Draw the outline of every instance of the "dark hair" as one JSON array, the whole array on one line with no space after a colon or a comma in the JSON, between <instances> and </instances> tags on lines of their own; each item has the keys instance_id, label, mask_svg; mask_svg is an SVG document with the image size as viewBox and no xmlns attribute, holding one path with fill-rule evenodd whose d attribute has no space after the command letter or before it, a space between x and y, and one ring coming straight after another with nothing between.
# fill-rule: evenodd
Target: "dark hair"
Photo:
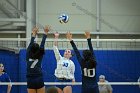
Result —
<instances>
[{"instance_id":1,"label":"dark hair","mask_svg":"<svg viewBox=\"0 0 140 93\"><path fill-rule=\"evenodd\" d=\"M46 89L46 93L58 93L58 91L56 87L50 87Z\"/></svg>"},{"instance_id":2,"label":"dark hair","mask_svg":"<svg viewBox=\"0 0 140 93\"><path fill-rule=\"evenodd\" d=\"M43 56L45 52L44 53L44 48L40 48L39 45L40 44L34 43L31 45L31 49L29 51L29 58L35 59L39 59Z\"/></svg>"},{"instance_id":3,"label":"dark hair","mask_svg":"<svg viewBox=\"0 0 140 93\"><path fill-rule=\"evenodd\" d=\"M73 57L75 55L71 49L66 49L64 52L67 50L70 50L71 52L71 57Z\"/></svg>"},{"instance_id":4,"label":"dark hair","mask_svg":"<svg viewBox=\"0 0 140 93\"><path fill-rule=\"evenodd\" d=\"M5 68L3 71L4 72L6 72Z\"/></svg>"},{"instance_id":5,"label":"dark hair","mask_svg":"<svg viewBox=\"0 0 140 93\"><path fill-rule=\"evenodd\" d=\"M3 72L6 72L4 68ZM2 63L0 63L1 64L4 66L4 64Z\"/></svg>"},{"instance_id":6,"label":"dark hair","mask_svg":"<svg viewBox=\"0 0 140 93\"><path fill-rule=\"evenodd\" d=\"M87 62L88 64L88 66L91 70L91 68L95 68L96 66L96 61L94 57L93 58L93 53L89 50L84 50L83 52L83 56L84 58L82 64L82 66L85 66L83 67L87 66Z\"/></svg>"}]
</instances>

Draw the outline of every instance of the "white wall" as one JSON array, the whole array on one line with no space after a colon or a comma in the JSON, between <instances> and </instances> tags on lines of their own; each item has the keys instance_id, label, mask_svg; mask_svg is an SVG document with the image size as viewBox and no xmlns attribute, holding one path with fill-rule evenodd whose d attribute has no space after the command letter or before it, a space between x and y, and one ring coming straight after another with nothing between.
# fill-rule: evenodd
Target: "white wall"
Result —
<instances>
[{"instance_id":1,"label":"white wall","mask_svg":"<svg viewBox=\"0 0 140 93\"><path fill-rule=\"evenodd\" d=\"M37 16L38 22L44 25L47 24L51 25L53 28L54 29L60 31L83 31L87 29L89 30L93 30L94 29L95 31L95 23L96 25L95 19L94 19L90 16L88 16L79 10L74 6L71 5L73 4L71 3L76 2L76 4L81 6L95 14L96 14L96 0L85 0L87 1L83 0L36 0L38 1L37 4ZM58 20L59 15L61 14L64 13L68 14L70 19L68 23L66 24L60 24Z\"/></svg>"},{"instance_id":2,"label":"white wall","mask_svg":"<svg viewBox=\"0 0 140 93\"><path fill-rule=\"evenodd\" d=\"M96 31L96 19L89 15L87 15L81 11L79 10L74 6L71 5L73 4L71 3L76 2L77 5L82 7L89 11L93 14L96 15L96 0L37 0L37 16L38 22L42 24L43 25L48 24L52 25L55 30L62 31L83 31L87 29L89 30ZM140 0L100 0L101 9L100 10L100 15L103 20L104 21L108 23L103 24L105 23L101 21L101 30L102 32L106 31L111 32L127 32L125 31L132 32L138 32L140 28L139 23L140 25ZM69 15L70 19L70 21L66 24L60 24L58 21L58 17L61 13L65 13Z\"/></svg>"},{"instance_id":3,"label":"white wall","mask_svg":"<svg viewBox=\"0 0 140 93\"><path fill-rule=\"evenodd\" d=\"M120 31L125 32L136 32L140 31L140 25L139 27L140 21L140 0L101 0L101 17L109 23L119 29ZM113 31L115 30L110 28L104 24L102 24L101 27L101 31Z\"/></svg>"}]
</instances>

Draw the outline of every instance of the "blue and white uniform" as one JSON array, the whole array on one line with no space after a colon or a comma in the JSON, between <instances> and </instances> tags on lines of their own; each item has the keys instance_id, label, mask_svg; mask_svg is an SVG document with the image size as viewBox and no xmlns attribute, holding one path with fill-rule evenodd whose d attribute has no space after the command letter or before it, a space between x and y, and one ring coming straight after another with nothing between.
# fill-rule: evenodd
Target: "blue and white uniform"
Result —
<instances>
[{"instance_id":1,"label":"blue and white uniform","mask_svg":"<svg viewBox=\"0 0 140 93\"><path fill-rule=\"evenodd\" d=\"M0 82L11 82L10 78L8 74L4 72L5 73L0 74ZM0 85L0 93L7 93L7 86L5 85Z\"/></svg>"},{"instance_id":2,"label":"blue and white uniform","mask_svg":"<svg viewBox=\"0 0 140 93\"><path fill-rule=\"evenodd\" d=\"M43 76L41 62L42 64L43 54L41 58L37 59L33 59L29 58L29 52L31 48L31 46L34 42L35 37L32 37L29 45L27 49L26 57L27 65L27 76L26 74L27 78L27 87L30 89L38 89L43 87L44 85L44 83ZM41 48L45 49L44 48L45 42L47 37L48 36L44 34L42 40L40 47Z\"/></svg>"},{"instance_id":3,"label":"blue and white uniform","mask_svg":"<svg viewBox=\"0 0 140 93\"><path fill-rule=\"evenodd\" d=\"M89 62L86 62L86 65L82 65L82 63L84 59L80 54L80 53L77 48L73 40L71 41L70 42L75 52L79 63L81 67L82 73L82 93L99 93L98 84L97 85L96 74L96 67L91 69L90 67L89 69L89 64L90 66ZM92 45L91 41L91 37L90 39L87 39L89 48L90 50L93 54L93 58L95 59L95 55L94 54ZM95 61L96 63L96 60Z\"/></svg>"},{"instance_id":4,"label":"blue and white uniform","mask_svg":"<svg viewBox=\"0 0 140 93\"><path fill-rule=\"evenodd\" d=\"M57 63L57 68L55 70L56 82L72 82L73 79L75 79L74 75L75 69L75 65L73 61L64 57L61 56L57 47L58 46L53 46L55 56ZM67 86L56 86L62 89Z\"/></svg>"}]
</instances>

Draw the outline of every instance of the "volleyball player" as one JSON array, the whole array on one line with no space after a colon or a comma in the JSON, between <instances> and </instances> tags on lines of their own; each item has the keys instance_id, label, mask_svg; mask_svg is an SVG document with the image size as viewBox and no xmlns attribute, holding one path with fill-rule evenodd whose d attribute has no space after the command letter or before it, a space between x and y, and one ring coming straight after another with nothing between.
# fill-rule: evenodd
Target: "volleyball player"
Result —
<instances>
[{"instance_id":1,"label":"volleyball player","mask_svg":"<svg viewBox=\"0 0 140 93\"><path fill-rule=\"evenodd\" d=\"M45 52L44 45L45 45L45 41L47 37L48 31L49 33L50 28L48 25L44 30L45 34L43 34L42 42L41 43L39 47L39 44L35 43L34 40L37 34L38 30L38 28L36 27L33 28L31 40L29 45L27 49L26 59L27 63L27 87L28 93L45 93L45 89L43 77L41 65L42 59Z\"/></svg>"},{"instance_id":2,"label":"volleyball player","mask_svg":"<svg viewBox=\"0 0 140 93\"><path fill-rule=\"evenodd\" d=\"M65 51L63 57L61 56L57 47L58 45L58 41L59 33L54 33L55 38L54 42L54 46L53 49L54 47L54 52L57 63L57 67L55 71L56 81L57 82L75 82L74 71L75 73L75 65L73 61L69 59L73 56L72 55L71 50L67 49ZM58 92L60 93L64 92L62 93L72 93L72 88L71 86L63 85L60 85L55 87L58 87Z\"/></svg>"},{"instance_id":3,"label":"volleyball player","mask_svg":"<svg viewBox=\"0 0 140 93\"><path fill-rule=\"evenodd\" d=\"M89 48L89 50L83 50L83 54L82 52L83 58L80 54L80 53L77 48L73 40L72 39L72 34L69 32L66 34L67 40L68 38L74 50L77 57L78 61L80 64L82 72L82 93L99 93L98 84L97 85L96 74L96 61L92 45L91 41L90 32L85 32L85 36L86 36Z\"/></svg>"},{"instance_id":4,"label":"volleyball player","mask_svg":"<svg viewBox=\"0 0 140 93\"><path fill-rule=\"evenodd\" d=\"M9 76L4 70L4 66L1 62L0 64L0 82L9 82L8 86L0 85L0 93L10 93L12 85L11 86L11 81Z\"/></svg>"}]
</instances>

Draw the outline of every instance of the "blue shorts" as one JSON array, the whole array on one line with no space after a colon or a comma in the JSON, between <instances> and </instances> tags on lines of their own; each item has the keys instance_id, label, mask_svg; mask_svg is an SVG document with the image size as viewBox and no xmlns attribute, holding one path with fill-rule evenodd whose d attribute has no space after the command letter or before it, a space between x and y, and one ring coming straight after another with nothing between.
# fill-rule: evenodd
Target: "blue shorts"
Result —
<instances>
[{"instance_id":1,"label":"blue shorts","mask_svg":"<svg viewBox=\"0 0 140 93\"><path fill-rule=\"evenodd\" d=\"M27 88L30 89L39 89L43 87L44 87L44 80L42 76L38 77L27 77Z\"/></svg>"},{"instance_id":2,"label":"blue shorts","mask_svg":"<svg viewBox=\"0 0 140 93\"><path fill-rule=\"evenodd\" d=\"M55 82L72 82L72 80L68 79L63 80L61 79L56 78ZM56 85L56 87L60 88L62 90L67 86L69 85Z\"/></svg>"}]
</instances>

